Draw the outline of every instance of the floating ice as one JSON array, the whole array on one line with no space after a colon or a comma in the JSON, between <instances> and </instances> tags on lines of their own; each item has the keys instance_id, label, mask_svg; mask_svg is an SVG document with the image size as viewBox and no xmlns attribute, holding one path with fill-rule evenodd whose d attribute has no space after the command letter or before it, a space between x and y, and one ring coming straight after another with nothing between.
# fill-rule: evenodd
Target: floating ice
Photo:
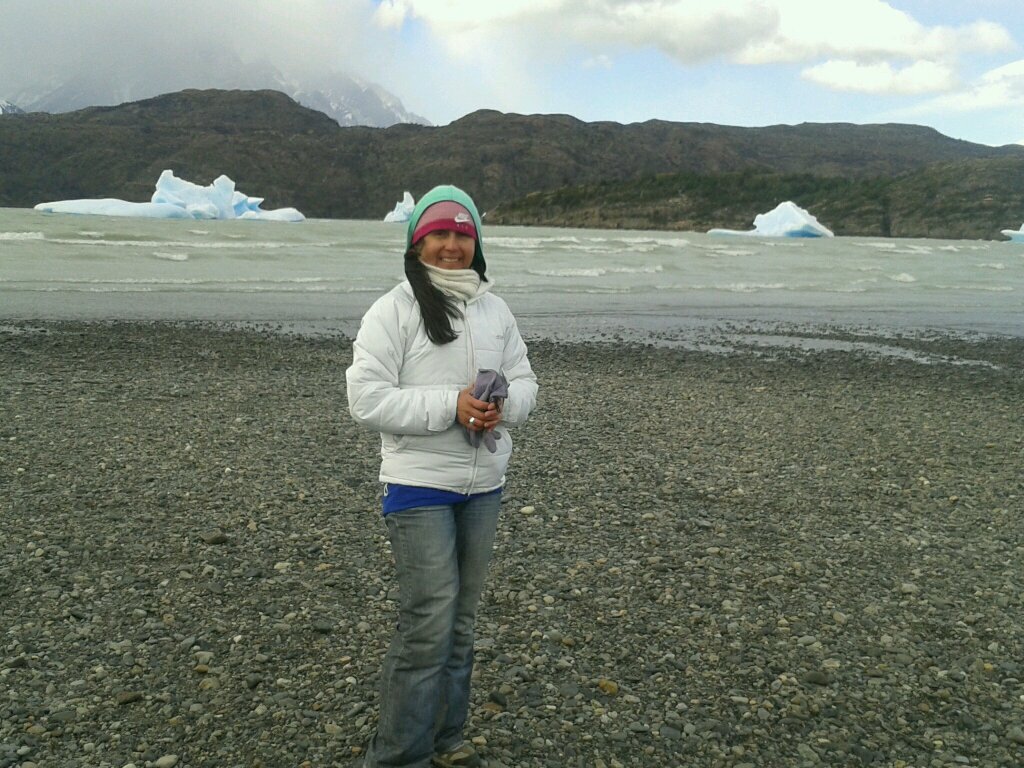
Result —
<instances>
[{"instance_id":1,"label":"floating ice","mask_svg":"<svg viewBox=\"0 0 1024 768\"><path fill-rule=\"evenodd\" d=\"M395 208L385 216L383 221L386 223L401 223L408 222L415 208L415 202L411 194L405 190L402 201L396 203Z\"/></svg>"},{"instance_id":2,"label":"floating ice","mask_svg":"<svg viewBox=\"0 0 1024 768\"><path fill-rule=\"evenodd\" d=\"M710 229L708 235L737 235L775 237L834 237L834 233L820 224L814 216L790 201L784 201L768 213L758 214L754 220L754 231L740 231L724 229Z\"/></svg>"},{"instance_id":3,"label":"floating ice","mask_svg":"<svg viewBox=\"0 0 1024 768\"><path fill-rule=\"evenodd\" d=\"M78 199L36 204L35 210L51 213L80 214L132 217L175 219L192 218L185 210L172 205L163 204L127 202L119 199L105 198L107 199Z\"/></svg>"},{"instance_id":4,"label":"floating ice","mask_svg":"<svg viewBox=\"0 0 1024 768\"><path fill-rule=\"evenodd\" d=\"M235 182L225 175L220 176L209 186L200 186L174 176L172 170L164 170L157 181L155 190L149 203L130 202L117 199L79 199L37 204L35 209L43 212L171 219L235 219L298 222L306 218L293 207L265 211L260 208L264 198L249 197L235 189Z\"/></svg>"},{"instance_id":5,"label":"floating ice","mask_svg":"<svg viewBox=\"0 0 1024 768\"><path fill-rule=\"evenodd\" d=\"M1022 225L1020 230L1001 230L1002 234L1010 239L1011 242L1020 243L1024 243L1024 225Z\"/></svg>"}]
</instances>

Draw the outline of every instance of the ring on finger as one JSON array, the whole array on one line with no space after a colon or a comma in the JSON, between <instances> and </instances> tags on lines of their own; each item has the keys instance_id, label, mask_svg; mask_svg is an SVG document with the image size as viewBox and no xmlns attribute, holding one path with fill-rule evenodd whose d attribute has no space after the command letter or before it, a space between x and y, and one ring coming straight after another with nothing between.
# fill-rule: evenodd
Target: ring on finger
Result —
<instances>
[{"instance_id":1,"label":"ring on finger","mask_svg":"<svg viewBox=\"0 0 1024 768\"><path fill-rule=\"evenodd\" d=\"M472 425L476 423L475 417L470 417L468 421L469 424Z\"/></svg>"}]
</instances>

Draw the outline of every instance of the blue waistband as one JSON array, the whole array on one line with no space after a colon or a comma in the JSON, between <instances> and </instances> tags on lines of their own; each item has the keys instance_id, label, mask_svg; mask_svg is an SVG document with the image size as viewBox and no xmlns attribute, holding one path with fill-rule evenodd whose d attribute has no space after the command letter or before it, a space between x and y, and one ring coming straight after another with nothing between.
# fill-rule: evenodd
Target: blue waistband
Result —
<instances>
[{"instance_id":1,"label":"blue waistband","mask_svg":"<svg viewBox=\"0 0 1024 768\"><path fill-rule=\"evenodd\" d=\"M501 488L486 492L468 495L439 489L389 483L385 483L382 502L382 512L385 516L391 513L416 507L462 503L475 498L495 493L501 493Z\"/></svg>"}]
</instances>

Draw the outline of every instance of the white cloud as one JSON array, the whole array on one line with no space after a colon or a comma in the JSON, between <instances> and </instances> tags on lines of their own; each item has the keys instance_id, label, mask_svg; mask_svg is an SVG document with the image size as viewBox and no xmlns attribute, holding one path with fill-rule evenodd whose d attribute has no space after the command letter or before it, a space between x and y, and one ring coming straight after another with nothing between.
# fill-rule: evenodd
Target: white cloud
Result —
<instances>
[{"instance_id":1,"label":"white cloud","mask_svg":"<svg viewBox=\"0 0 1024 768\"><path fill-rule=\"evenodd\" d=\"M518 39L524 54L532 56L545 49L557 56L566 40L600 54L633 48L656 48L685 63L695 63L738 52L752 40L777 24L776 12L764 0L718 0L712 3L689 0L592 0L584 3L577 0L505 0L500 3L481 4L476 0L384 0L378 7L375 18L381 26L396 27L409 20L419 20L454 54L469 56L472 50L487 49L492 40Z\"/></svg>"},{"instance_id":2,"label":"white cloud","mask_svg":"<svg viewBox=\"0 0 1024 768\"><path fill-rule=\"evenodd\" d=\"M867 63L893 57L920 60L946 59L962 53L1006 50L1012 46L1012 38L1002 26L986 21L981 21L960 27L936 26L927 28L909 15L880 0L846 0L830 3L801 0L772 0L771 4L779 14L779 25L760 39L752 40L736 59L741 63L758 64L805 61L828 57Z\"/></svg>"},{"instance_id":3,"label":"white cloud","mask_svg":"<svg viewBox=\"0 0 1024 768\"><path fill-rule=\"evenodd\" d=\"M476 0L382 0L376 11L376 20L383 26L400 26L406 19L416 18L425 22L440 35L444 34L453 38L459 38L461 33L478 30L499 30L504 25L530 21L550 14L557 15L564 5L571 5L561 0L505 0L501 2L481 3Z\"/></svg>"},{"instance_id":4,"label":"white cloud","mask_svg":"<svg viewBox=\"0 0 1024 768\"><path fill-rule=\"evenodd\" d=\"M409 14L409 10L406 5L402 0L383 0L374 13L374 19L376 23L385 28L399 28Z\"/></svg>"},{"instance_id":5,"label":"white cloud","mask_svg":"<svg viewBox=\"0 0 1024 768\"><path fill-rule=\"evenodd\" d=\"M987 72L979 78L979 90L990 90L1015 103L1024 103L1024 59L1020 59Z\"/></svg>"},{"instance_id":6,"label":"white cloud","mask_svg":"<svg viewBox=\"0 0 1024 768\"><path fill-rule=\"evenodd\" d=\"M926 61L919 61L899 69L888 62L865 64L847 60L831 60L806 69L801 74L806 80L833 90L877 94L896 94L909 95L947 91L957 86L957 80L951 68L944 64Z\"/></svg>"},{"instance_id":7,"label":"white cloud","mask_svg":"<svg viewBox=\"0 0 1024 768\"><path fill-rule=\"evenodd\" d=\"M993 109L1024 106L1024 58L986 72L975 81L958 90L929 100L909 110L910 114L924 114L936 112L969 112Z\"/></svg>"},{"instance_id":8,"label":"white cloud","mask_svg":"<svg viewBox=\"0 0 1024 768\"><path fill-rule=\"evenodd\" d=\"M153 3L136 0L105 0L99 3L58 0L3 0L3 22L0 26L0 68L5 86L11 87L91 72L129 73L135 82L161 81L172 87L202 86L215 79L217 66L235 57L249 63L267 63L290 73L298 70L321 71L354 67L376 56L383 34L369 22L374 9L368 0L289 0L288 4L273 0L250 0L243 6L206 0L178 0L174 3Z\"/></svg>"},{"instance_id":9,"label":"white cloud","mask_svg":"<svg viewBox=\"0 0 1024 768\"><path fill-rule=\"evenodd\" d=\"M703 3L683 1L667 2L635 0L631 2L607 2L585 6L586 12L574 12L568 31L582 44L599 48L611 47L656 48L683 63L692 64L740 52L755 37L778 24L777 14L768 4L744 0L728 0L712 3Z\"/></svg>"}]
</instances>

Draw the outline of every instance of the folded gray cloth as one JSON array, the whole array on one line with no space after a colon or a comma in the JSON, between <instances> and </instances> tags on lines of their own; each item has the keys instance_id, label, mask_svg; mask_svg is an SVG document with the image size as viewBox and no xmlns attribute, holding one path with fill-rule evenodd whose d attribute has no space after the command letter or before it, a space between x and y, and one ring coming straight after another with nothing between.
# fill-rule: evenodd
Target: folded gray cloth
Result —
<instances>
[{"instance_id":1,"label":"folded gray cloth","mask_svg":"<svg viewBox=\"0 0 1024 768\"><path fill-rule=\"evenodd\" d=\"M491 369L480 369L471 392L472 396L477 399L496 404L500 410L503 401L508 395L508 382L501 373ZM501 439L501 435L494 430L473 431L464 427L467 439L473 447L479 447L481 440L490 453L496 453L496 440Z\"/></svg>"}]
</instances>

